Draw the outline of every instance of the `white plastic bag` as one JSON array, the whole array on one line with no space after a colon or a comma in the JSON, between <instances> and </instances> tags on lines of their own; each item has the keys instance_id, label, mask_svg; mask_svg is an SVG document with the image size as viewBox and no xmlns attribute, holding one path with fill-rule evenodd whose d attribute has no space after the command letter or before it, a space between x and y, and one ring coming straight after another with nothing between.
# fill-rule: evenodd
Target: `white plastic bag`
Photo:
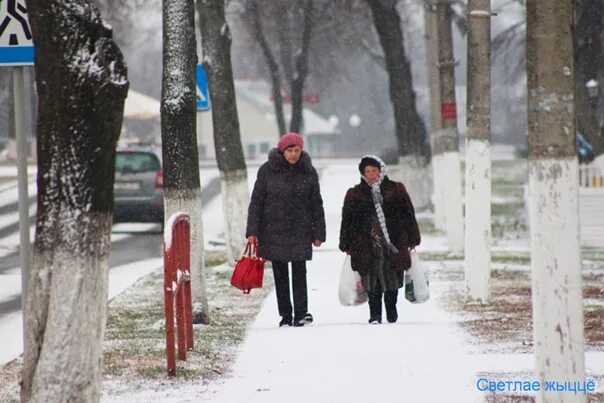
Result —
<instances>
[{"instance_id":1,"label":"white plastic bag","mask_svg":"<svg viewBox=\"0 0 604 403\"><path fill-rule=\"evenodd\" d=\"M338 294L340 302L343 306L353 306L365 303L368 299L368 295L363 286L361 277L357 272L352 270L351 263L351 259L349 255L347 255L343 263L341 273Z\"/></svg>"},{"instance_id":2,"label":"white plastic bag","mask_svg":"<svg viewBox=\"0 0 604 403\"><path fill-rule=\"evenodd\" d=\"M405 274L405 298L412 303L422 303L428 300L430 296L429 287L429 272L425 266L421 262L418 253L414 250L410 251L411 259L411 266Z\"/></svg>"}]
</instances>

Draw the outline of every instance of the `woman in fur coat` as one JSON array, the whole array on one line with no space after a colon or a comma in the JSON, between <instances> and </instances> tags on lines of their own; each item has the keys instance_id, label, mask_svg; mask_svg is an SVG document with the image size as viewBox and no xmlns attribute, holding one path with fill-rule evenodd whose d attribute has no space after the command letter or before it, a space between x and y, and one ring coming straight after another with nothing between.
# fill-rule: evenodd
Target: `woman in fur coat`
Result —
<instances>
[{"instance_id":1,"label":"woman in fur coat","mask_svg":"<svg viewBox=\"0 0 604 403\"><path fill-rule=\"evenodd\" d=\"M279 313L282 318L278 326L303 326L312 322L313 318L307 308L306 260L312 260L312 245L319 247L325 240L326 235L323 202L320 192L318 175L311 162L310 156L303 150L303 139L298 133L287 133L281 137L276 148L269 152L268 160L259 169L249 205L246 235L250 243L257 244L260 256L272 262ZM293 316L290 295L288 262L292 262Z\"/></svg>"},{"instance_id":2,"label":"woman in fur coat","mask_svg":"<svg viewBox=\"0 0 604 403\"><path fill-rule=\"evenodd\" d=\"M369 297L370 323L377 324L382 322L382 296L383 294L387 320L391 323L396 322L398 318L397 307L398 289L404 285L404 273L411 265L409 250L420 244L421 238L412 202L403 184L388 179L384 162L378 156L368 155L362 158L359 164L361 182L347 191L343 206L339 248L351 256L352 269L360 274Z\"/></svg>"}]
</instances>

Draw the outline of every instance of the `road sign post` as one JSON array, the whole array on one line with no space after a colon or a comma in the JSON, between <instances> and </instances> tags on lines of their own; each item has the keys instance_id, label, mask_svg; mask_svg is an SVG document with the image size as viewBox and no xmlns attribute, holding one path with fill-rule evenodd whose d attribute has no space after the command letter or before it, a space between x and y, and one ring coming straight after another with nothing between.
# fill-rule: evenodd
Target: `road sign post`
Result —
<instances>
[{"instance_id":1,"label":"road sign post","mask_svg":"<svg viewBox=\"0 0 604 403\"><path fill-rule=\"evenodd\" d=\"M22 280L22 296L23 330L24 340L26 336L26 318L25 313L28 285L28 278L30 270L30 252L28 188L27 159L27 142L25 130L25 116L26 108L24 98L24 66L34 64L34 52L33 39L27 16L27 8L18 0L0 0L0 66L16 66L13 70L15 125L17 148L17 156L20 240L20 257Z\"/></svg>"}]
</instances>

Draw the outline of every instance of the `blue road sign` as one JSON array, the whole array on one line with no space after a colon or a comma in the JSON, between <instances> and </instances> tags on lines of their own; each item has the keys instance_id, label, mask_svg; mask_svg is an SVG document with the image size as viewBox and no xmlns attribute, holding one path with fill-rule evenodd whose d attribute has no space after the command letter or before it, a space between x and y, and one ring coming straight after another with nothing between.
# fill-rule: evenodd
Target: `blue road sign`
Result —
<instances>
[{"instance_id":1,"label":"blue road sign","mask_svg":"<svg viewBox=\"0 0 604 403\"><path fill-rule=\"evenodd\" d=\"M0 65L7 66L32 65L34 62L34 46L9 46L7 47L0 47Z\"/></svg>"},{"instance_id":2,"label":"blue road sign","mask_svg":"<svg viewBox=\"0 0 604 403\"><path fill-rule=\"evenodd\" d=\"M197 110L206 110L210 109L210 102L209 95L208 82L207 77L202 65L197 65L196 72L196 100Z\"/></svg>"},{"instance_id":3,"label":"blue road sign","mask_svg":"<svg viewBox=\"0 0 604 403\"><path fill-rule=\"evenodd\" d=\"M27 17L27 10L22 0L0 0L0 65L9 66L30 65L34 63L34 49L32 36Z\"/></svg>"}]
</instances>

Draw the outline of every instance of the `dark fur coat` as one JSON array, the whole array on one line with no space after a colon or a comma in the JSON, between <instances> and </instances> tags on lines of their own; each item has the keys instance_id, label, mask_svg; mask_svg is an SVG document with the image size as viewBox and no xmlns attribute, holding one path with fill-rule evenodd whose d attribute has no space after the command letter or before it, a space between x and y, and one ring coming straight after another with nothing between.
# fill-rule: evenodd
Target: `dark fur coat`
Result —
<instances>
[{"instance_id":1,"label":"dark fur coat","mask_svg":"<svg viewBox=\"0 0 604 403\"><path fill-rule=\"evenodd\" d=\"M371 266L372 260L372 241L371 234L372 220L376 213L370 186L362 180L360 184L348 190L343 204L339 249L350 253L352 268L362 274L366 274ZM411 265L409 249L419 245L421 241L420 231L416 220L414 208L406 189L402 183L392 181L386 176L380 186L380 190L383 198L383 209L386 220L386 225L391 241L398 249L398 253L388 255L388 268L395 270L407 270Z\"/></svg>"}]
</instances>

